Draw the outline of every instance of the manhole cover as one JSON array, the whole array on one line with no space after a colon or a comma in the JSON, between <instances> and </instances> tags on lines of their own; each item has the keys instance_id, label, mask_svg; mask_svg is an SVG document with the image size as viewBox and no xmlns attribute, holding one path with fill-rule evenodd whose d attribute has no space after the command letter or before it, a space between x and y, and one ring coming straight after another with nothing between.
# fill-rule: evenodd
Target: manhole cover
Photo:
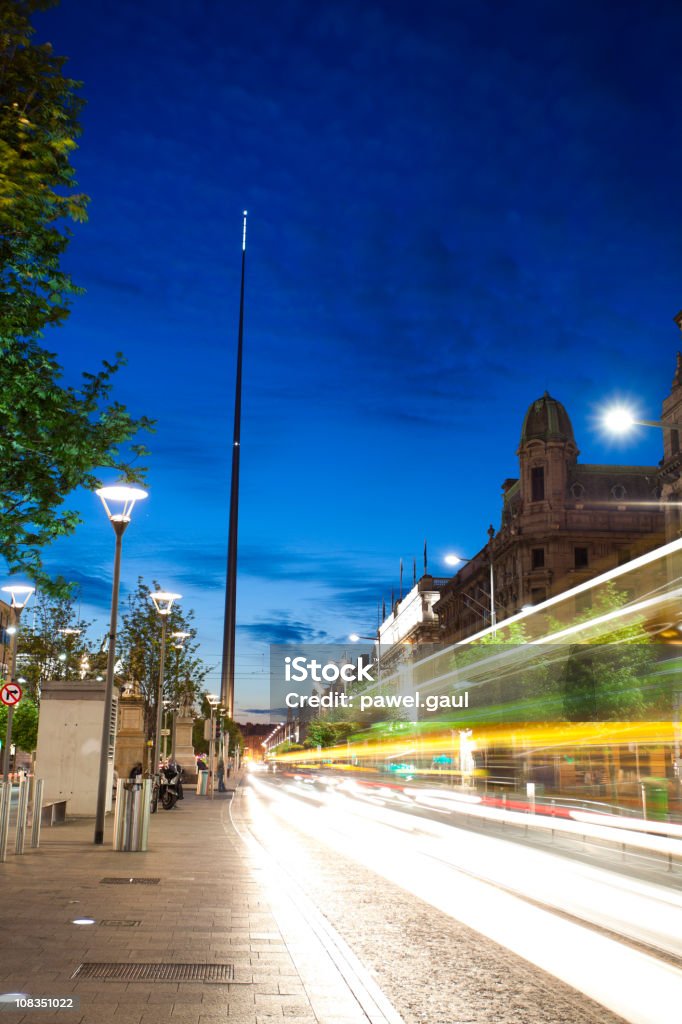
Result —
<instances>
[{"instance_id":1,"label":"manhole cover","mask_svg":"<svg viewBox=\"0 0 682 1024\"><path fill-rule=\"evenodd\" d=\"M141 925L141 920L119 920L111 919L109 920L104 920L100 921L100 925L106 927L137 927Z\"/></svg>"},{"instance_id":2,"label":"manhole cover","mask_svg":"<svg viewBox=\"0 0 682 1024\"><path fill-rule=\"evenodd\" d=\"M121 980L130 982L143 981L168 981L187 982L196 981L220 983L232 981L234 977L234 964L201 964L127 963L81 963L70 978L74 979Z\"/></svg>"},{"instance_id":3,"label":"manhole cover","mask_svg":"<svg viewBox=\"0 0 682 1024\"><path fill-rule=\"evenodd\" d=\"M123 885L131 884L144 885L155 885L160 883L160 878L128 877L129 878L119 877L108 877L102 879L100 884Z\"/></svg>"}]
</instances>

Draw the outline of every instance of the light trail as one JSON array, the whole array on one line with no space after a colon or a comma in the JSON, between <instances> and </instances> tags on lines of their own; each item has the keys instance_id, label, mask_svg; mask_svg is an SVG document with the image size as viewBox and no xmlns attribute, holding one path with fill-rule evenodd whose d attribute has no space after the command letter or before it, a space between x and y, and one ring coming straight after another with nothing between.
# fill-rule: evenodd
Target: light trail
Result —
<instances>
[{"instance_id":1,"label":"light trail","mask_svg":"<svg viewBox=\"0 0 682 1024\"><path fill-rule=\"evenodd\" d=\"M302 802L292 792L282 793L276 786L257 781L249 801L256 831L276 852L281 864L295 856L295 843L284 826L289 824L369 869L582 992L633 1024L658 1024L670 1018L671 1007L682 1005L682 970L619 940L531 903L530 899L676 957L682 957L679 921L682 916L682 897L678 892L588 866L554 854L518 846L495 837L482 836L393 808L357 802L344 786L318 793L316 802Z\"/></svg>"}]
</instances>

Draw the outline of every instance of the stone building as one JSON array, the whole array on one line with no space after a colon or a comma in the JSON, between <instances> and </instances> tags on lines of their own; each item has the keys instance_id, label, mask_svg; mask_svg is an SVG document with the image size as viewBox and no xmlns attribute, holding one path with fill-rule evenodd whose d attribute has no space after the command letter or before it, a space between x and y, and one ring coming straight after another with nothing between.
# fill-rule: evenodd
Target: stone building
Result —
<instances>
[{"instance_id":1,"label":"stone building","mask_svg":"<svg viewBox=\"0 0 682 1024\"><path fill-rule=\"evenodd\" d=\"M661 424L663 428L663 458L660 465L659 477L661 486L661 496L665 503L666 519L666 540L671 541L682 535L682 454L680 442L680 431L682 431L682 353L678 352L676 369L672 384L670 395L663 401ZM682 311L674 319L682 332Z\"/></svg>"},{"instance_id":2,"label":"stone building","mask_svg":"<svg viewBox=\"0 0 682 1024\"><path fill-rule=\"evenodd\" d=\"M530 405L524 418L518 450L519 474L503 482L503 506L499 531L489 528L489 543L440 590L441 596L435 607L440 623L440 639L447 644L461 640L490 624L490 567L492 559L495 609L498 621L543 601L665 542L665 526L661 495L661 469L657 466L589 465L578 462L579 451L569 416L563 405L546 392ZM666 415L676 415L682 425L682 370L679 366ZM668 460L679 458L670 441L677 431L666 431Z\"/></svg>"}]
</instances>

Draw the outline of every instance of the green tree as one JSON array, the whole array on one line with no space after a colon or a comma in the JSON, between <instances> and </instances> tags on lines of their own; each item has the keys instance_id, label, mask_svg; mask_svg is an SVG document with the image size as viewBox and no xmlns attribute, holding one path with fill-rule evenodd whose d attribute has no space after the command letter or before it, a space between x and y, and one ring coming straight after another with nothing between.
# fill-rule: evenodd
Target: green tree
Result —
<instances>
[{"instance_id":1,"label":"green tree","mask_svg":"<svg viewBox=\"0 0 682 1024\"><path fill-rule=\"evenodd\" d=\"M307 728L306 747L315 747L319 746L323 748L330 747L346 742L348 738L355 730L355 726L348 722L334 722L321 718L317 718L310 721Z\"/></svg>"},{"instance_id":2,"label":"green tree","mask_svg":"<svg viewBox=\"0 0 682 1024\"><path fill-rule=\"evenodd\" d=\"M139 431L153 426L147 418L133 419L123 405L109 401L113 376L124 360L120 354L96 373L84 373L79 387L63 385L61 368L54 354L43 349L37 341L46 327L62 324L68 315L72 297L80 291L60 265L70 237L67 221L85 221L88 197L77 191L71 159L80 130L79 117L84 100L77 96L78 83L64 75L65 58L53 55L50 43L35 44L30 15L53 6L52 0L0 0L0 414L4 426L0 436L0 552L12 571L24 570L45 589L63 590L65 581L52 582L43 569L41 549L59 536L72 534L80 520L77 510L64 508L66 498L79 486L92 489L98 482L95 470L110 467L131 481L141 480L144 470L135 461L146 452L141 445L129 443Z\"/></svg>"},{"instance_id":3,"label":"green tree","mask_svg":"<svg viewBox=\"0 0 682 1024\"><path fill-rule=\"evenodd\" d=\"M12 742L18 749L30 753L36 749L37 741L39 711L38 704L29 697L23 697L14 711L12 729ZM0 742L4 743L4 739L6 734L7 716L8 709L4 704L0 704Z\"/></svg>"},{"instance_id":4,"label":"green tree","mask_svg":"<svg viewBox=\"0 0 682 1024\"><path fill-rule=\"evenodd\" d=\"M564 715L570 721L589 721L628 720L640 717L647 707L647 683L654 666L656 653L641 616L615 618L608 626L589 630L590 621L625 607L630 599L610 581L596 596L591 609L575 619L576 624L585 623L585 636L569 648L564 675Z\"/></svg>"},{"instance_id":5,"label":"green tree","mask_svg":"<svg viewBox=\"0 0 682 1024\"><path fill-rule=\"evenodd\" d=\"M136 683L145 701L145 720L147 735L151 736L155 728L155 705L160 663L161 621L150 598L151 588L139 577L135 591L128 597L126 609L121 618L121 626L118 636L118 652L120 660L120 673L124 681ZM164 698L179 703L185 698L193 704L200 695L202 683L209 671L197 655L198 648L193 610L185 611L180 604L175 604L168 619L166 654L164 672ZM173 632L188 632L190 635L181 646L174 646L172 636Z\"/></svg>"},{"instance_id":6,"label":"green tree","mask_svg":"<svg viewBox=\"0 0 682 1024\"><path fill-rule=\"evenodd\" d=\"M200 717L194 722L192 737L195 751L206 755L209 751L209 740L204 739L204 722L211 719L211 706L207 699L207 692L204 691L200 696ZM225 715L221 719L221 726L223 734L226 738L225 743L227 756L234 755L237 749L243 753L244 744L243 736L237 722Z\"/></svg>"},{"instance_id":7,"label":"green tree","mask_svg":"<svg viewBox=\"0 0 682 1024\"><path fill-rule=\"evenodd\" d=\"M106 663L97 650L90 647L86 634L91 623L79 618L74 600L71 596L54 598L40 591L36 596L33 609L24 613L18 639L17 673L27 680L25 690L37 700L41 686L47 681L58 678L78 678L86 664L88 674L104 668ZM63 630L80 630L79 634L65 634Z\"/></svg>"}]
</instances>

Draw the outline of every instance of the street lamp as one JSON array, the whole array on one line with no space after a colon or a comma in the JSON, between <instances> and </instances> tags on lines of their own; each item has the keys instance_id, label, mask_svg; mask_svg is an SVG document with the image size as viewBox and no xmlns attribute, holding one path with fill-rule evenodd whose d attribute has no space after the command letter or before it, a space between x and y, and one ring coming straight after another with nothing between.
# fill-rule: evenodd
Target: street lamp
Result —
<instances>
[{"instance_id":1,"label":"street lamp","mask_svg":"<svg viewBox=\"0 0 682 1024\"><path fill-rule=\"evenodd\" d=\"M364 640L371 641L376 644L377 650L377 681L379 685L381 681L381 653L380 630L378 629L375 637L353 633L349 635L349 640L354 643Z\"/></svg>"},{"instance_id":2,"label":"street lamp","mask_svg":"<svg viewBox=\"0 0 682 1024\"><path fill-rule=\"evenodd\" d=\"M16 670L18 635L21 615L35 589L31 586L20 584L12 584L2 588L3 592L11 595L11 605L14 615L14 627L7 630L11 637L11 657L10 682L15 683ZM3 752L3 780L7 784L9 773L9 764L14 706L10 705L8 709L5 739L5 744Z\"/></svg>"},{"instance_id":3,"label":"street lamp","mask_svg":"<svg viewBox=\"0 0 682 1024\"><path fill-rule=\"evenodd\" d=\"M171 634L171 639L174 640L173 646L176 651L175 682L175 694L176 704L173 712L171 732L171 760L175 764L176 754L176 730L178 710L178 702L180 699L180 674L179 670L180 652L183 649L185 641L190 638L192 634L187 631L176 631Z\"/></svg>"},{"instance_id":4,"label":"street lamp","mask_svg":"<svg viewBox=\"0 0 682 1024\"><path fill-rule=\"evenodd\" d=\"M159 591L149 594L157 612L161 618L162 627L161 632L160 661L156 703L156 725L153 749L152 771L155 776L158 770L163 709L163 687L167 621L175 601L181 598L181 594Z\"/></svg>"},{"instance_id":5,"label":"street lamp","mask_svg":"<svg viewBox=\"0 0 682 1024\"><path fill-rule=\"evenodd\" d=\"M602 418L603 425L608 432L614 434L624 434L628 432L635 426L645 426L663 428L674 426L674 424L668 424L662 421L641 419L635 416L632 410L624 406L613 406L606 410Z\"/></svg>"},{"instance_id":6,"label":"street lamp","mask_svg":"<svg viewBox=\"0 0 682 1024\"><path fill-rule=\"evenodd\" d=\"M495 590L494 570L492 554L489 559L490 599L490 618L493 635L495 635L496 627ZM461 563L470 563L474 559L461 557L452 553L445 556L444 561L449 566L455 566ZM494 532L491 527L490 533L491 539Z\"/></svg>"},{"instance_id":7,"label":"street lamp","mask_svg":"<svg viewBox=\"0 0 682 1024\"><path fill-rule=\"evenodd\" d=\"M213 800L214 792L214 717L215 713L219 706L220 702L220 698L216 695L208 694L206 698L211 710L210 719L209 757L209 779L211 791L211 797Z\"/></svg>"},{"instance_id":8,"label":"street lamp","mask_svg":"<svg viewBox=\"0 0 682 1024\"><path fill-rule=\"evenodd\" d=\"M95 492L101 500L106 514L115 532L115 551L106 680L98 786L96 817L94 839L95 845L102 845L104 840L104 825L108 776L109 744L113 695L116 637L122 537L130 522L133 509L136 502L147 498L147 492L141 489L120 484L101 488Z\"/></svg>"}]
</instances>

